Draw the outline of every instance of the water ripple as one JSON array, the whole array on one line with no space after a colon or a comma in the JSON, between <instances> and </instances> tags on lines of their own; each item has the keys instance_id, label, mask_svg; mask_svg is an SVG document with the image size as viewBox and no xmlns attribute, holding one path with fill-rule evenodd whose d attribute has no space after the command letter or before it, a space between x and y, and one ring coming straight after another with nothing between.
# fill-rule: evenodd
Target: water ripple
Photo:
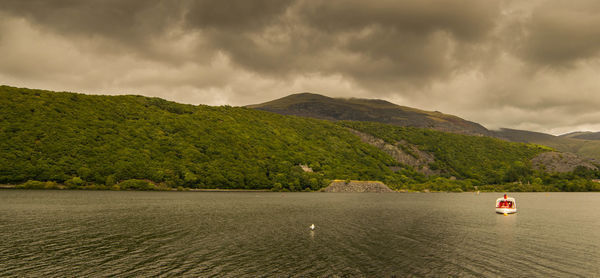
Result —
<instances>
[{"instance_id":1,"label":"water ripple","mask_svg":"<svg viewBox=\"0 0 600 278\"><path fill-rule=\"evenodd\" d=\"M496 215L490 207L497 196L493 194L380 194L250 193L139 192L23 191L0 191L0 277L137 277L144 276L167 277L483 277L509 276L530 277L600 277L600 236L597 232L600 228L600 194L517 194L521 212L507 217ZM544 205L558 200L569 209L561 210ZM318 225L314 232L307 229L311 223Z\"/></svg>"}]
</instances>

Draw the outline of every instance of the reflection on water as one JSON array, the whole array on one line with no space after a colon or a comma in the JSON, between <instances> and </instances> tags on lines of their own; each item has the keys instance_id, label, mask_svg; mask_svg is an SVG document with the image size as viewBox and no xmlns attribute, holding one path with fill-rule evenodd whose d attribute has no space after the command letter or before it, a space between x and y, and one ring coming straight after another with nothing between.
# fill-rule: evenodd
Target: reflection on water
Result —
<instances>
[{"instance_id":1,"label":"reflection on water","mask_svg":"<svg viewBox=\"0 0 600 278\"><path fill-rule=\"evenodd\" d=\"M575 276L600 277L600 194L554 193L532 193L514 194L519 204L519 214L505 216L496 214L494 207L498 194L365 194L284 193L132 192L34 191L0 190L0 276L189 276L262 277L293 276L303 277L326 276L352 277L413 276L423 277L494 276L501 275L523 277ZM314 231L307 228L312 222L318 227ZM561 202L561 207L548 205Z\"/></svg>"},{"instance_id":2,"label":"reflection on water","mask_svg":"<svg viewBox=\"0 0 600 278\"><path fill-rule=\"evenodd\" d=\"M503 246L506 251L507 249L510 253L507 255L512 256L512 251L509 250L514 250L516 246L514 246L515 242L515 234L517 230L516 226L518 214L510 214L505 216L501 214L497 214L496 220L495 231L498 236L498 244Z\"/></svg>"}]
</instances>

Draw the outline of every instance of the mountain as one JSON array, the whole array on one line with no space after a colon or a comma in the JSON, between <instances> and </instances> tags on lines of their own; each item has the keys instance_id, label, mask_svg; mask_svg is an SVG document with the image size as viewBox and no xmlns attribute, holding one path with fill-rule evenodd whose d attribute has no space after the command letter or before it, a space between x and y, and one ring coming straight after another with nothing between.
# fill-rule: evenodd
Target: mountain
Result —
<instances>
[{"instance_id":1,"label":"mountain","mask_svg":"<svg viewBox=\"0 0 600 278\"><path fill-rule=\"evenodd\" d=\"M591 179L600 176L595 165L570 164L566 167L547 167L539 157L552 151L544 146L508 142L490 137L448 133L439 131L369 122L341 121L336 122L283 115L241 107L222 106L218 107L185 105L156 98L137 96L101 96L0 86L0 183L21 183L33 187L51 187L52 183L62 183L74 188L124 189L128 188L149 189L154 185L164 187L258 189L283 190L317 190L329 184L330 180L379 180L395 189L460 191L473 190L478 186L487 190L557 190L574 191L600 190L600 184L592 183Z\"/></svg>"},{"instance_id":2,"label":"mountain","mask_svg":"<svg viewBox=\"0 0 600 278\"><path fill-rule=\"evenodd\" d=\"M495 137L503 139L514 142L533 143L554 147L550 145L558 146L557 144L570 142L566 140L557 136L539 132L534 132L530 131L513 129L506 128L502 128L496 131L492 131L494 136Z\"/></svg>"},{"instance_id":3,"label":"mountain","mask_svg":"<svg viewBox=\"0 0 600 278\"><path fill-rule=\"evenodd\" d=\"M565 135L560 135L560 137L571 138L577 139L592 140L600 140L600 132L571 132L573 133L563 134Z\"/></svg>"},{"instance_id":4,"label":"mountain","mask_svg":"<svg viewBox=\"0 0 600 278\"><path fill-rule=\"evenodd\" d=\"M493 131L494 136L515 142L532 143L548 146L562 152L566 152L576 154L582 157L600 161L600 140L586 140L580 137L584 135L589 138L592 138L595 133L577 133L558 136L543 133L520 130L510 129L505 128L497 131Z\"/></svg>"},{"instance_id":5,"label":"mountain","mask_svg":"<svg viewBox=\"0 0 600 278\"><path fill-rule=\"evenodd\" d=\"M66 182L75 177L89 183L110 185L131 179L146 179L172 187L180 186L194 188L279 189L297 190L318 189L328 184L327 180L332 178L365 180L378 179L394 173L387 166L395 163L392 158L360 140L344 128L326 121L283 116L276 114L244 108L184 105L155 98L136 96L102 96L26 89L1 86L0 94L0 183L19 183L29 180ZM314 168L314 173L303 172L300 163Z\"/></svg>"},{"instance_id":6,"label":"mountain","mask_svg":"<svg viewBox=\"0 0 600 278\"><path fill-rule=\"evenodd\" d=\"M489 131L482 125L462 119L456 116L435 112L421 110L404 106L400 106L383 100L351 98L333 98L311 93L300 93L291 95L275 100L260 104L250 105L246 107L260 110L273 112L285 115L292 115L337 121L342 120L379 122L399 126L419 127L433 129L441 131L475 135L489 135Z\"/></svg>"},{"instance_id":7,"label":"mountain","mask_svg":"<svg viewBox=\"0 0 600 278\"><path fill-rule=\"evenodd\" d=\"M593 159L600 161L600 141L580 140L595 138L600 133L579 133L566 136L556 136L543 133L511 129L502 129L498 131L492 131L488 130L480 124L462 119L456 116L436 112L426 111L398 105L382 100L373 99L341 98L333 98L311 93L299 93L265 103L246 106L254 109L273 112L284 115L292 115L336 121L344 121L342 120L376 122L405 127L416 127L432 129L447 132L472 135L481 135L499 138L513 142L521 142L545 145L562 152L568 152L576 154L584 158Z\"/></svg>"}]
</instances>

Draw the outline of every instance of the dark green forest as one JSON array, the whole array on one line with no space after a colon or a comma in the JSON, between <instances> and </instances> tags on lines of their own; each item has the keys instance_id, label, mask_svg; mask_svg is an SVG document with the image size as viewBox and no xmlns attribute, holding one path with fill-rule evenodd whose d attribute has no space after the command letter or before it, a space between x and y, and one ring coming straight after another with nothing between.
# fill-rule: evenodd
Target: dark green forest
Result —
<instances>
[{"instance_id":1,"label":"dark green forest","mask_svg":"<svg viewBox=\"0 0 600 278\"><path fill-rule=\"evenodd\" d=\"M205 188L287 190L292 191L317 190L327 185L331 179L356 180L379 180L397 189L423 190L473 190L475 185L487 190L504 189L519 182L522 190L538 190L524 187L523 183L540 185L539 190L599 190L593 183L574 187L555 185L558 180L568 182L597 177L597 173L583 170L570 176L535 173L527 163L534 155L550 150L541 146L507 142L485 137L458 135L422 129L400 128L378 123L346 122L333 123L328 121L281 115L242 107L193 105L178 104L161 99L138 96L104 96L37 90L0 86L0 184L22 184L29 188L53 188L62 186L70 188L129 189ZM435 154L437 161L431 166L441 170L441 176L426 177L406 166L396 173L389 166L401 166L393 158L374 147L360 141L348 128L366 132L391 142L402 139ZM301 164L310 166L314 172L303 172Z\"/></svg>"},{"instance_id":2,"label":"dark green forest","mask_svg":"<svg viewBox=\"0 0 600 278\"><path fill-rule=\"evenodd\" d=\"M531 161L536 155L553 150L541 145L510 142L491 137L448 133L419 128L392 126L378 123L345 121L340 123L342 126L363 132L382 139L391 144L400 141L404 141L418 146L420 150L433 154L436 162L430 165L432 169L439 169L442 173L437 177L432 177L427 179L409 180L404 187L415 190L432 189L445 191L466 190L473 190L475 185L481 190L500 191L600 191L600 184L591 180L599 177L600 172L581 167L577 167L574 172L562 173L549 173L532 169Z\"/></svg>"},{"instance_id":3,"label":"dark green forest","mask_svg":"<svg viewBox=\"0 0 600 278\"><path fill-rule=\"evenodd\" d=\"M342 127L325 121L283 116L277 114L244 108L182 105L156 98L136 96L97 96L13 88L4 86L0 88L0 144L2 151L0 155L0 183L20 183L28 180L65 182L76 176L89 183L112 185L128 179L145 179L171 187L212 188L315 190L327 185L330 178L353 179L375 179L392 174L387 165L393 163L392 159L371 146L365 144ZM306 164L314 169L314 173L304 173L299 164Z\"/></svg>"}]
</instances>

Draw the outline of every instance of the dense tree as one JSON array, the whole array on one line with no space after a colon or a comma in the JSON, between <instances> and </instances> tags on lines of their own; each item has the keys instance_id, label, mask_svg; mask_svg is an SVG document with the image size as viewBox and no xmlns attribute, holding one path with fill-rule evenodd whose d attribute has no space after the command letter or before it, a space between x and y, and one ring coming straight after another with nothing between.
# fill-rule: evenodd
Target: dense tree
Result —
<instances>
[{"instance_id":1,"label":"dense tree","mask_svg":"<svg viewBox=\"0 0 600 278\"><path fill-rule=\"evenodd\" d=\"M581 168L566 174L550 174L533 171L529 162L532 157L549 149L541 146L507 142L491 138L453 134L415 128L405 128L376 123L356 122L334 122L283 115L243 108L226 106L217 107L185 105L154 98L135 96L98 96L37 90L0 86L0 183L17 183L27 188L52 188L127 189L146 190L162 188L209 188L264 189L297 191L320 189L334 179L380 180L398 189L459 191L474 190L475 186L499 190L507 188L504 184L532 184L527 188L518 186L517 190L600 190L598 183L590 182L599 172ZM348 128L371 134L393 144L402 140L434 155L436 160L430 167L440 172L439 176L425 176L409 166L401 165L382 151L361 141ZM310 166L314 172L304 172L300 164Z\"/></svg>"},{"instance_id":2,"label":"dense tree","mask_svg":"<svg viewBox=\"0 0 600 278\"><path fill-rule=\"evenodd\" d=\"M160 99L135 96L97 96L24 89L2 86L0 90L0 109L2 116L0 127L0 183L21 183L30 180L52 181L66 183L76 177L86 184L96 184L110 186L134 179L141 180L146 179L173 187L210 188L269 189L278 184L289 190L319 189L329 180L340 176L344 177L376 179L393 173L386 167L394 160L372 147L363 143L344 128L330 122L286 116L244 108L199 106L179 104ZM305 173L298 164L316 165L313 173ZM131 186L127 185L123 188L137 188L135 184Z\"/></svg>"}]
</instances>

